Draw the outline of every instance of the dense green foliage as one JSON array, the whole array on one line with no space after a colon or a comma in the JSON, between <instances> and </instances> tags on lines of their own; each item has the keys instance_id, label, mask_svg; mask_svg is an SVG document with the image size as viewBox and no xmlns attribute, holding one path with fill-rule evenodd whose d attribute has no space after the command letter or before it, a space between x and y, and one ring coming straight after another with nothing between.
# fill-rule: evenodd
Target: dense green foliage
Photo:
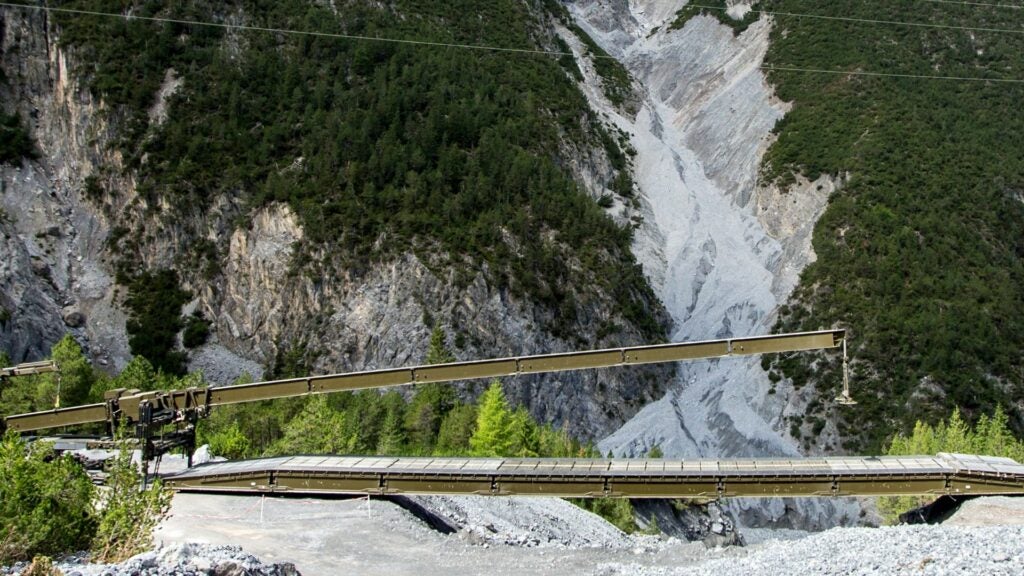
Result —
<instances>
[{"instance_id":1,"label":"dense green foliage","mask_svg":"<svg viewBox=\"0 0 1024 576\"><path fill-rule=\"evenodd\" d=\"M93 505L94 488L83 468L69 456L55 457L51 447L37 442L30 451L15 432L7 432L0 443L0 565L8 565L15 561L31 559L36 554L50 555L82 549L88 545L96 523Z\"/></svg>"},{"instance_id":2,"label":"dense green foliage","mask_svg":"<svg viewBox=\"0 0 1024 576\"><path fill-rule=\"evenodd\" d=\"M35 156L35 150L28 133L21 123L20 117L16 114L6 114L0 110L0 163L11 163L20 162L22 158L30 158Z\"/></svg>"},{"instance_id":3,"label":"dense green foliage","mask_svg":"<svg viewBox=\"0 0 1024 576\"><path fill-rule=\"evenodd\" d=\"M383 394L373 390L220 407L199 423L198 442L209 444L213 454L236 458L283 454L364 454L589 457L599 456L592 447L581 444L564 431L535 422L524 408L511 409L499 380L495 380L475 404L458 401L450 385L430 384L418 386L409 400L394 391ZM137 492L128 489L138 485L138 472L122 457L109 470L116 487L106 493L105 515L96 518L92 541L93 551L109 559L125 557L145 543L149 530L141 522L159 518L166 510L166 497L162 491ZM100 402L106 389L123 388L146 390L204 386L201 374L191 373L179 379L155 369L144 357L137 356L114 378L93 370L75 342L69 336L53 347L54 358L60 358L76 381L88 382L86 400ZM56 386L43 375L13 379L0 396L0 415L36 410L50 404ZM603 516L626 532L636 530L629 501L581 499L574 503ZM427 356L428 364L453 361L443 330L437 327L432 334ZM0 539L0 546L14 546L19 541ZM127 520L129 512L143 519L133 524ZM33 550L21 545L21 556ZM283 370L281 378L295 375ZM247 376L236 383L251 381Z\"/></svg>"},{"instance_id":4,"label":"dense green foliage","mask_svg":"<svg viewBox=\"0 0 1024 576\"><path fill-rule=\"evenodd\" d=\"M130 451L124 451L109 464L105 489L95 488L84 469L69 455L56 456L51 445L40 440L28 446L14 431L8 431L0 442L0 566L39 555L54 555L90 548L94 561L117 562L145 550L151 543L151 532L169 509L170 494L157 483L141 491L141 474L133 463Z\"/></svg>"},{"instance_id":5,"label":"dense green foliage","mask_svg":"<svg viewBox=\"0 0 1024 576\"><path fill-rule=\"evenodd\" d=\"M1008 426L1008 420L1001 407L990 417L983 413L976 426L971 427L964 422L958 410L954 411L948 421L940 421L935 427L918 420L910 437L898 434L893 440L886 453L893 456L912 455L933 455L941 452L1008 457L1024 463L1024 441L1014 437ZM931 497L884 497L878 499L879 510L889 523L894 523L901 513L928 503Z\"/></svg>"},{"instance_id":6,"label":"dense green foliage","mask_svg":"<svg viewBox=\"0 0 1024 576\"><path fill-rule=\"evenodd\" d=\"M161 216L171 220L201 211L221 194L240 198L250 210L273 202L287 202L301 217L308 245L296 260L296 271L337 265L356 275L373 263L411 249L432 264L454 267L467 282L484 262L491 280L552 310L549 330L573 338L577 287L596 286L613 295L624 315L655 339L661 332L647 307L654 297L629 251L631 229L618 227L580 191L557 161L562 140L601 143L590 126L599 124L569 76L554 57L255 32L225 32L218 28L57 14L64 43L74 48L92 89L130 119L122 146L140 177L138 190L153 211L164 200L174 213ZM133 1L135 14L218 21L238 11L249 25L308 31L523 48L556 43L544 39L541 6L519 0L490 1L485 11L474 1L401 0L387 4L343 3L335 14L322 3L251 0L217 3ZM146 110L171 67L185 80L160 128L148 126ZM65 3L76 8L114 12L125 10L121 0L77 0ZM331 262L312 262L308 257L316 246L330 246ZM124 235L119 246L129 254L145 236ZM157 365L174 372L174 360L148 356ZM218 256L212 249L192 260L197 266ZM629 84L615 68L615 86ZM601 67L615 67L614 59L602 58Z\"/></svg>"},{"instance_id":7,"label":"dense green foliage","mask_svg":"<svg viewBox=\"0 0 1024 576\"><path fill-rule=\"evenodd\" d=\"M575 24L568 22L568 27L581 41L586 47L596 72L600 76L602 91L609 102L618 107L625 107L628 112L635 113L636 109L635 96L632 89L632 79L624 65L610 55L593 40L585 31Z\"/></svg>"},{"instance_id":8,"label":"dense green foliage","mask_svg":"<svg viewBox=\"0 0 1024 576\"><path fill-rule=\"evenodd\" d=\"M720 22L732 28L737 36L759 19L761 13L753 11L748 12L743 18L735 19L728 15L726 9L730 3L725 0L700 0L689 3L678 12L674 21L669 25L669 30L681 29L689 20L698 15L705 14L715 18Z\"/></svg>"},{"instance_id":9,"label":"dense green foliage","mask_svg":"<svg viewBox=\"0 0 1024 576\"><path fill-rule=\"evenodd\" d=\"M71 406L83 404L90 400L93 390L102 378L98 375L85 357L80 346L70 335L66 335L51 348L51 359L57 363L61 373L51 373L11 378L11 384L0 389L0 415L32 412L54 408L58 402L58 393L60 398L60 406ZM6 365L7 356L0 351L0 365Z\"/></svg>"},{"instance_id":10,"label":"dense green foliage","mask_svg":"<svg viewBox=\"0 0 1024 576\"><path fill-rule=\"evenodd\" d=\"M185 326L182 338L182 343L185 348L191 349L206 343L209 336L211 323L203 317L202 313L197 311L185 320Z\"/></svg>"},{"instance_id":11,"label":"dense green foliage","mask_svg":"<svg viewBox=\"0 0 1024 576\"><path fill-rule=\"evenodd\" d=\"M1020 410L1024 395L1024 154L1023 84L860 76L774 70L769 74L780 98L794 105L776 128L778 139L767 153L763 179L787 184L797 173L813 179L824 173L845 179L815 229L813 244L818 259L805 270L791 306L783 308L777 330L792 331L839 325L850 328L854 394L861 403L849 417L829 415L828 402L817 402L811 418L837 418L848 450L880 450L895 431L908 429L917 418L932 422L959 406L970 422L999 405L1009 406L1011 428L1024 431ZM833 70L1001 79L1024 79L1024 35L858 23L780 16L776 16L766 65ZM803 0L774 0L758 4L765 10L1021 30L1020 12L993 7L911 2L858 2L810 3ZM825 400L833 396L841 380L836 362L814 355L794 355L765 363L800 385L813 380Z\"/></svg>"},{"instance_id":12,"label":"dense green foliage","mask_svg":"<svg viewBox=\"0 0 1024 576\"><path fill-rule=\"evenodd\" d=\"M147 359L158 369L173 375L185 375L187 356L185 352L177 349L177 335L187 325L181 314L182 307L191 297L191 293L180 288L177 273L173 270L166 269L152 272L143 272L122 282L128 284L128 295L124 303L129 312L129 319L126 324L130 347L133 354ZM188 335L188 343L196 344L199 340L193 320L189 322L193 333Z\"/></svg>"},{"instance_id":13,"label":"dense green foliage","mask_svg":"<svg viewBox=\"0 0 1024 576\"><path fill-rule=\"evenodd\" d=\"M113 377L94 368L84 354L79 344L70 335L66 335L51 348L50 358L57 363L61 373L51 373L11 378L0 390L0 415L18 414L51 409L57 404L58 390L62 407L101 402L106 391L118 388L134 389L144 391L163 389L179 389L203 385L202 374L190 373L180 377L166 373L154 368L150 362L141 356L134 357L117 376ZM7 355L0 350L0 367L7 364Z\"/></svg>"}]
</instances>

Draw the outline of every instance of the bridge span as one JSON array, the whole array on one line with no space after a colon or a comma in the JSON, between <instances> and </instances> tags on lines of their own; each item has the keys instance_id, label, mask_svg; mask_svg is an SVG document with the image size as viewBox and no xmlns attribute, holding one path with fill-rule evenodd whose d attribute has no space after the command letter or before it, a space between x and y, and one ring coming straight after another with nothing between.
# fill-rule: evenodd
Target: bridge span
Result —
<instances>
[{"instance_id":1,"label":"bridge span","mask_svg":"<svg viewBox=\"0 0 1024 576\"><path fill-rule=\"evenodd\" d=\"M232 493L326 495L458 494L587 497L711 499L731 497L818 497L904 495L997 495L1024 494L1024 465L1007 458L943 453L936 456L777 458L713 460L621 459L453 458L357 456L300 456L208 463L165 477L165 485L178 491Z\"/></svg>"}]
</instances>

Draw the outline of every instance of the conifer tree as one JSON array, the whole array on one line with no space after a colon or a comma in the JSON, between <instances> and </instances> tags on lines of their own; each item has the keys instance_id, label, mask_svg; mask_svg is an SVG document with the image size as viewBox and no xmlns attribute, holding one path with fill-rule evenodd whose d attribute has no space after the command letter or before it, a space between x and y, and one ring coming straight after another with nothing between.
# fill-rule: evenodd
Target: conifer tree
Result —
<instances>
[{"instance_id":1,"label":"conifer tree","mask_svg":"<svg viewBox=\"0 0 1024 576\"><path fill-rule=\"evenodd\" d=\"M401 454L405 438L403 432L398 408L393 405L386 409L376 449L377 454L386 455L397 455Z\"/></svg>"},{"instance_id":2,"label":"conifer tree","mask_svg":"<svg viewBox=\"0 0 1024 576\"><path fill-rule=\"evenodd\" d=\"M513 412L509 421L508 433L510 444L510 454L500 454L521 457L535 457L539 455L540 447L538 427L525 408L520 407Z\"/></svg>"},{"instance_id":3,"label":"conifer tree","mask_svg":"<svg viewBox=\"0 0 1024 576\"><path fill-rule=\"evenodd\" d=\"M900 434L893 438L887 453L894 456L905 455L933 455L940 452L957 453L975 453L983 455L1008 457L1020 461L1024 456L1024 442L1015 439L1010 431L1007 417L1002 409L998 408L991 417L984 415L980 417L977 425L972 428L962 418L958 409L954 410L948 421L943 421L934 427L918 420L910 437ZM901 513L927 503L927 498L915 496L878 497L878 508L888 522L894 522Z\"/></svg>"},{"instance_id":4,"label":"conifer tree","mask_svg":"<svg viewBox=\"0 0 1024 576\"><path fill-rule=\"evenodd\" d=\"M51 350L51 357L57 364L60 370L59 381L61 406L70 406L84 403L96 378L93 368L79 345L70 334L66 334L62 339L55 344ZM46 375L48 380L55 381L59 376L51 373Z\"/></svg>"},{"instance_id":5,"label":"conifer tree","mask_svg":"<svg viewBox=\"0 0 1024 576\"><path fill-rule=\"evenodd\" d=\"M429 383L419 385L406 413L404 424L414 448L423 453L430 453L433 449L433 444L440 431L443 416L455 405L455 395L451 385L446 383ZM435 327L431 335L426 361L427 364L447 363L454 361L454 357L448 349L445 334L439 325Z\"/></svg>"},{"instance_id":6,"label":"conifer tree","mask_svg":"<svg viewBox=\"0 0 1024 576\"><path fill-rule=\"evenodd\" d=\"M454 362L455 358L448 348L447 345L446 335L443 329L438 324L432 331L426 359L426 364L440 364Z\"/></svg>"},{"instance_id":7,"label":"conifer tree","mask_svg":"<svg viewBox=\"0 0 1024 576\"><path fill-rule=\"evenodd\" d=\"M435 448L433 452L437 455L452 455L463 454L470 451L470 439L474 432L477 420L477 407L471 404L457 403L444 417L441 424Z\"/></svg>"},{"instance_id":8,"label":"conifer tree","mask_svg":"<svg viewBox=\"0 0 1024 576\"><path fill-rule=\"evenodd\" d=\"M324 395L316 395L311 398L299 414L289 422L285 429L283 437L267 450L268 455L279 454L335 454L351 452L351 439L345 436L345 417L329 406Z\"/></svg>"},{"instance_id":9,"label":"conifer tree","mask_svg":"<svg viewBox=\"0 0 1024 576\"><path fill-rule=\"evenodd\" d=\"M469 440L473 456L498 456L509 455L513 445L510 432L511 422L511 415L500 379L494 379L479 400L478 406L477 429Z\"/></svg>"}]
</instances>

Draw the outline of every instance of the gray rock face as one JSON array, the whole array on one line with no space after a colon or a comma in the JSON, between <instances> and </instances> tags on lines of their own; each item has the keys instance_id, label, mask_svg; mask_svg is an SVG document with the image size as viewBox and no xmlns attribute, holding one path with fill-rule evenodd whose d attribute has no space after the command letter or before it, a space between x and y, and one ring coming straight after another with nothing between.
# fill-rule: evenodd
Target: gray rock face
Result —
<instances>
[{"instance_id":1,"label":"gray rock face","mask_svg":"<svg viewBox=\"0 0 1024 576\"><path fill-rule=\"evenodd\" d=\"M633 161L644 213L633 250L674 322L673 340L682 341L753 335L771 331L779 305L787 300L804 266L815 258L810 246L811 231L836 183L826 179L800 183L787 191L758 185L758 165L772 138L770 131L788 108L775 98L760 68L768 46L770 23L765 17L739 35L708 15L691 18L682 29L668 30L685 1L579 0L568 5L577 23L630 70L645 98L636 116L622 115L595 88L585 90L593 107L603 112L617 128L629 134L637 155ZM771 385L757 358L684 363L668 393L598 444L603 452L641 456L657 445L670 457L725 457L799 455L799 450L785 429L784 416L803 407L786 381L776 386L776 394L767 394ZM776 522L794 513L793 507L778 501L730 504L739 521L749 523ZM797 507L815 526L854 521L856 505L837 512L829 505L809 504ZM567 32L564 36L580 57L583 52ZM586 84L596 87L598 79L587 73Z\"/></svg>"},{"instance_id":2,"label":"gray rock face","mask_svg":"<svg viewBox=\"0 0 1024 576\"><path fill-rule=\"evenodd\" d=\"M10 317L0 324L0 347L8 351L14 361L37 359L48 353L49 347L69 329L94 359L120 366L130 358L124 331L124 315L114 302L113 285L104 245L110 226L103 214L82 197L85 178L96 173L97 166L121 166L120 155L104 145L112 138L109 128L101 119L106 111L70 75L68 57L51 36L44 13L6 8L2 11L2 63L8 80L0 86L0 98L8 111L16 110L28 126L39 156L38 160L0 166L0 228L0 304ZM123 177L109 177L105 183L131 187Z\"/></svg>"},{"instance_id":3,"label":"gray rock face","mask_svg":"<svg viewBox=\"0 0 1024 576\"><path fill-rule=\"evenodd\" d=\"M4 68L10 81L0 88L0 101L21 111L40 150L39 159L16 167L0 166L0 206L9 217L0 223L0 304L10 317L0 323L0 347L10 351L15 361L40 358L65 331L71 331L94 360L118 369L130 359L118 291L112 276L113 255L108 240L111 229L144 230L139 256L150 269L174 265L197 238L208 238L218 244L223 273L211 280L186 272L182 282L196 296L188 311L197 310L213 322L210 342L194 353L191 364L218 383L228 383L244 373L257 378L281 351L300 346L310 350L316 373L393 367L423 362L429 339L428 317L466 345L453 351L460 360L578 349L583 341L596 348L643 343L639 331L621 316L612 297L591 286L576 287L578 307L574 341L556 338L546 328L554 314L489 283L487 269L476 270L467 286L457 285L453 271L406 254L356 273L324 254L311 254L326 265L319 273L292 271L294 244L305 236L296 215L285 205L270 205L246 217L249 227L235 228L242 209L237 198L221 197L210 209L177 222L159 221L136 193L133 173L126 172L114 146L117 118L83 88L73 73L74 56L59 49L55 28L40 13L3 8ZM661 392L674 371L671 367L652 367L518 378L506 382L512 400L529 407L534 416L588 439L608 434ZM578 175L608 171L603 153L567 147L578 155L565 162ZM174 111L166 106L167 97L182 86L182 79L169 70L149 114L155 126ZM85 182L92 175L100 186L101 198L86 197ZM622 327L618 333L598 338L598 327L610 322Z\"/></svg>"}]
</instances>

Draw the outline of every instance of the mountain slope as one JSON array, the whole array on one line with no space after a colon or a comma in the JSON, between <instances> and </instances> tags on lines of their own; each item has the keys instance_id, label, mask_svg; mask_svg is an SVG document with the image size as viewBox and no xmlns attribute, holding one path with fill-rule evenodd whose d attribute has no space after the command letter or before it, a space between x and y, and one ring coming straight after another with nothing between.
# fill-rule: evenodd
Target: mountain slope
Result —
<instances>
[{"instance_id":1,"label":"mountain slope","mask_svg":"<svg viewBox=\"0 0 1024 576\"><path fill-rule=\"evenodd\" d=\"M972 419L1001 405L1009 409L1018 432L1024 430L1024 210L1024 119L1020 107L1024 94L1024 27L1020 10L1005 7L912 2L811 4L797 1L774 0L757 4L767 10L960 27L1003 29L1007 32L913 27L776 16L766 62L769 66L993 79L987 82L774 71L769 75L781 98L794 105L777 127L778 140L766 155L765 179L786 181L794 172L814 179L820 174L845 175L844 189L833 197L813 236L818 260L806 269L791 304L781 310L779 331L844 324L850 328L856 394L861 405L848 415L835 412L828 403L839 382L836 362L807 356L779 359L771 365L798 385L815 382L822 396L805 419L837 420L847 451L878 450L894 430L908 430L915 419L941 419L957 405ZM812 443L816 432L804 424L799 435Z\"/></svg>"},{"instance_id":2,"label":"mountain slope","mask_svg":"<svg viewBox=\"0 0 1024 576\"><path fill-rule=\"evenodd\" d=\"M205 368L223 381L286 360L310 371L387 367L422 361L431 325L442 324L461 359L660 341L665 318L630 253L629 219L607 217L593 199L631 194L624 152L588 109L563 62L544 56L234 30L167 22L6 9L4 14L4 103L26 120L41 158L5 168L5 207L25 213L30 198L40 197L46 210L69 213L67 221L55 221L57 249L41 247L48 223L20 217L11 225L11 253L24 261L6 276L4 306L12 320L0 324L0 339L18 361L35 353L14 343L52 339L61 332L61 306L80 312L70 329L88 344L92 357L121 367L128 357L126 343L164 344L164 370L183 370L178 331L190 321L138 303L186 301L184 312L209 325L211 341L190 353L193 368ZM386 5L246 2L161 4L96 1L66 2L63 7L156 17L449 43L548 48L556 46L541 4L505 1L469 20L474 3L395 2ZM512 396L539 417L588 438L606 432L655 395L671 368L526 378L510 383ZM19 175L26 170L60 182L60 195L50 182L29 183ZM42 295L30 307L18 286L35 286ZM82 282L86 267L102 275L102 282ZM82 217L96 223L84 232L74 225ZM46 275L63 266L59 281L47 282ZM67 113L89 104L82 116Z\"/></svg>"}]
</instances>

